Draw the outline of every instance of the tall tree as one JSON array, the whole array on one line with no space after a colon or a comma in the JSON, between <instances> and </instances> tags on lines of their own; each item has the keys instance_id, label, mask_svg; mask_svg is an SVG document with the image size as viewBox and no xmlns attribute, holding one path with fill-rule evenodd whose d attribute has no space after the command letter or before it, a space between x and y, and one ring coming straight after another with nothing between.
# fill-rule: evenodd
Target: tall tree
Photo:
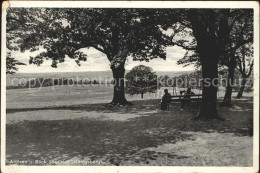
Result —
<instances>
[{"instance_id":1,"label":"tall tree","mask_svg":"<svg viewBox=\"0 0 260 173\"><path fill-rule=\"evenodd\" d=\"M247 14L253 11L241 10L236 11L234 10L210 10L202 11L204 10L197 12L197 11L190 13L191 15L193 27L193 32L196 38L197 42L197 51L199 55L202 66L202 75L204 80L203 89L203 93L202 105L198 114L198 118L213 118L217 117L217 110L216 106L217 102L217 93L218 81L216 80L218 77L218 64L221 57L222 56L233 50L242 43L236 45L230 44L231 31L234 26L236 22L240 22L239 20L242 16L240 15L244 13ZM207 85L208 80L211 85Z\"/></svg>"},{"instance_id":2,"label":"tall tree","mask_svg":"<svg viewBox=\"0 0 260 173\"><path fill-rule=\"evenodd\" d=\"M203 97L202 102L199 113L196 119L211 119L218 118L217 109L217 101L218 79L218 65L220 60L222 56L230 52L235 50L246 43L252 41L251 38L246 39L241 42L237 44L233 44L234 42L231 38L231 32L233 28L237 22L241 22L240 20L244 15L248 15L252 18L253 14L253 10L247 9L187 9L183 14L182 12L178 20L177 15L169 19L173 23L179 22L185 28L192 28L192 35L195 39L191 44L181 43L179 39L175 44L185 49L193 52L195 56L190 56L189 55L190 59L184 59L183 63L184 62L194 62L194 59L197 57L202 70L203 86L203 91L202 93Z\"/></svg>"},{"instance_id":3,"label":"tall tree","mask_svg":"<svg viewBox=\"0 0 260 173\"><path fill-rule=\"evenodd\" d=\"M234 52L233 50L231 53L227 55L228 57L224 59L227 59L226 65L228 68L228 74L227 78L226 89L223 101L220 105L220 106L224 106L229 107L231 106L232 90L233 90L234 78L236 63Z\"/></svg>"},{"instance_id":4,"label":"tall tree","mask_svg":"<svg viewBox=\"0 0 260 173\"><path fill-rule=\"evenodd\" d=\"M229 42L227 42L227 46L230 47L234 46L237 49L234 49L222 56L221 61L220 59L220 64L227 66L228 70L228 80L225 94L222 104L221 102L221 106L231 106L232 90L233 90L234 80L235 68L239 68L239 62L238 64L239 56L237 56L237 51L241 50L241 46L243 46L247 44L252 41L253 41L253 18L252 13L241 12L240 16L238 21L234 23L230 34Z\"/></svg>"},{"instance_id":5,"label":"tall tree","mask_svg":"<svg viewBox=\"0 0 260 173\"><path fill-rule=\"evenodd\" d=\"M243 46L242 46L237 50L236 55L237 58L236 58L238 65L238 69L241 74L242 78L240 89L237 95L237 98L241 98L243 94L244 90L246 86L247 80L250 76L252 74L254 62L253 57L253 47L252 42L251 44L247 44Z\"/></svg>"},{"instance_id":6,"label":"tall tree","mask_svg":"<svg viewBox=\"0 0 260 173\"><path fill-rule=\"evenodd\" d=\"M139 9L70 9L27 8L23 9L13 8L9 8L7 15L7 24L8 28L17 28L9 32L19 34L19 47L21 51L29 49L30 51L43 50L39 55L30 58L30 63L38 65L42 64L45 58L52 60L52 67L56 68L58 63L64 62L66 56L75 59L76 63L80 65L80 61L88 59L80 51L81 48L92 47L105 54L108 58L115 82L113 99L111 105L124 105L128 103L125 97L124 82L125 69L124 67L127 57L131 56L134 60L145 61L155 58L166 58L165 51L165 36L162 32L159 25L157 25L153 19L153 15L158 15L157 10ZM13 25L13 22L18 23Z\"/></svg>"}]
</instances>

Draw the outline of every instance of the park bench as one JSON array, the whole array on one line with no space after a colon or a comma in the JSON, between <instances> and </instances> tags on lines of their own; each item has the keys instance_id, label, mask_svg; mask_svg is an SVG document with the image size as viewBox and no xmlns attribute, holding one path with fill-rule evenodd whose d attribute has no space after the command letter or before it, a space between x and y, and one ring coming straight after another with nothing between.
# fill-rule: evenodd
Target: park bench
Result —
<instances>
[{"instance_id":1,"label":"park bench","mask_svg":"<svg viewBox=\"0 0 260 173\"><path fill-rule=\"evenodd\" d=\"M175 95L171 96L171 102L179 102L186 101L195 102L197 103L197 107L198 107L200 102L201 102L202 98L202 95L198 94L193 94L191 95ZM167 110L169 110L169 104L167 104ZM190 98L185 98L185 97L189 97Z\"/></svg>"},{"instance_id":2,"label":"park bench","mask_svg":"<svg viewBox=\"0 0 260 173\"><path fill-rule=\"evenodd\" d=\"M194 94L192 95L177 95L171 96L171 102L180 102L185 101L196 102L197 104L197 106L199 106L199 102L200 103L202 99L202 95L198 94ZM185 97L189 97L190 98L185 98Z\"/></svg>"}]
</instances>

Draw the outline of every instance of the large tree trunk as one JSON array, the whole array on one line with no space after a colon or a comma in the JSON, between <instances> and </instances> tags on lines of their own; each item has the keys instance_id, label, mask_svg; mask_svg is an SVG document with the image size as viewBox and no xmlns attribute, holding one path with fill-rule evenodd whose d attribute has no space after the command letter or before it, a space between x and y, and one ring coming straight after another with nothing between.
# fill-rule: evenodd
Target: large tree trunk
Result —
<instances>
[{"instance_id":1,"label":"large tree trunk","mask_svg":"<svg viewBox=\"0 0 260 173\"><path fill-rule=\"evenodd\" d=\"M245 77L243 77L240 89L237 95L237 98L241 98L243 94L247 80Z\"/></svg>"},{"instance_id":2,"label":"large tree trunk","mask_svg":"<svg viewBox=\"0 0 260 173\"><path fill-rule=\"evenodd\" d=\"M145 94L141 93L141 97L143 100L143 95Z\"/></svg>"},{"instance_id":3,"label":"large tree trunk","mask_svg":"<svg viewBox=\"0 0 260 173\"><path fill-rule=\"evenodd\" d=\"M221 55L222 55L226 48L225 46L229 37L231 29L226 29L229 27L228 24L229 23L228 18L223 18L219 22L218 29L216 29L216 23L218 20L216 11L210 10L201 11L196 10L192 10L187 14L190 19L192 27L194 38L195 36L197 42L196 51L199 55L202 68L203 87L202 96L202 101L199 113L195 119L223 119L218 116L217 105L218 78L218 63Z\"/></svg>"},{"instance_id":4,"label":"large tree trunk","mask_svg":"<svg viewBox=\"0 0 260 173\"><path fill-rule=\"evenodd\" d=\"M124 81L125 83L124 79L125 71L124 65L122 65L116 68L115 66L111 67L113 75L114 81L114 92L113 99L111 103L113 106L120 105L125 105L130 103L125 98Z\"/></svg>"},{"instance_id":5,"label":"large tree trunk","mask_svg":"<svg viewBox=\"0 0 260 173\"><path fill-rule=\"evenodd\" d=\"M217 50L215 45L213 41L208 40L204 42L202 48L201 46L198 53L199 53L201 59L202 65L202 73L203 83L202 81L203 87L202 96L202 100L199 112L195 119L205 119L203 120L212 119L220 118L218 117L217 106L217 100L218 80L218 59L219 59Z\"/></svg>"},{"instance_id":6,"label":"large tree trunk","mask_svg":"<svg viewBox=\"0 0 260 173\"><path fill-rule=\"evenodd\" d=\"M231 59L229 63L228 72L228 77L226 90L225 94L224 99L221 105L222 106L230 107L232 104L231 105L232 92L234 80L235 65L235 61L234 57L231 57Z\"/></svg>"},{"instance_id":7,"label":"large tree trunk","mask_svg":"<svg viewBox=\"0 0 260 173\"><path fill-rule=\"evenodd\" d=\"M202 100L200 110L197 116L198 119L214 119L218 117L217 106L217 82L218 74L217 63L209 62L210 63L204 62L206 64L202 66L203 83ZM206 84L211 83L208 85Z\"/></svg>"}]
</instances>

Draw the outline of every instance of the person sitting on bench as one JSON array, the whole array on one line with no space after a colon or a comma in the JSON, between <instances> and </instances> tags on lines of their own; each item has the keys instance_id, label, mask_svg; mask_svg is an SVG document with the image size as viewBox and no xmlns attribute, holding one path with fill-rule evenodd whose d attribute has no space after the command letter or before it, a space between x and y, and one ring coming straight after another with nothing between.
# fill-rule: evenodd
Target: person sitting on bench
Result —
<instances>
[{"instance_id":1,"label":"person sitting on bench","mask_svg":"<svg viewBox=\"0 0 260 173\"><path fill-rule=\"evenodd\" d=\"M184 95L185 95L184 98L185 99L190 98L190 95L195 95L195 93L193 92L191 92L191 88L188 88ZM184 106L187 105L189 106L190 100L182 100L181 105L181 110L183 110Z\"/></svg>"},{"instance_id":2,"label":"person sitting on bench","mask_svg":"<svg viewBox=\"0 0 260 173\"><path fill-rule=\"evenodd\" d=\"M165 89L164 92L165 93L162 98L161 105L161 110L169 110L169 104L171 101L171 94L168 93L168 89Z\"/></svg>"}]
</instances>

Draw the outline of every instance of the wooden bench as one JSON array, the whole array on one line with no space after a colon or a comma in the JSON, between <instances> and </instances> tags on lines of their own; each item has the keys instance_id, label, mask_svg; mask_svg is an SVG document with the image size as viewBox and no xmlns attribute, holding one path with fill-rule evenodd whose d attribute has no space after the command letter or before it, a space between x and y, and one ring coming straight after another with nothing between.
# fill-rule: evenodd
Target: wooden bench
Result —
<instances>
[{"instance_id":1,"label":"wooden bench","mask_svg":"<svg viewBox=\"0 0 260 173\"><path fill-rule=\"evenodd\" d=\"M192 95L175 95L171 96L171 100L174 101L191 100L196 100L194 101L201 100L202 99L202 95L198 95L194 94ZM185 98L185 97L189 97L190 98Z\"/></svg>"},{"instance_id":2,"label":"wooden bench","mask_svg":"<svg viewBox=\"0 0 260 173\"><path fill-rule=\"evenodd\" d=\"M201 102L202 98L202 95L198 94L194 94L192 95L179 95L171 96L171 102L177 102L188 101L195 102L197 103L197 107L198 107L200 102ZM189 97L190 98L185 98L185 97Z\"/></svg>"},{"instance_id":3,"label":"wooden bench","mask_svg":"<svg viewBox=\"0 0 260 173\"><path fill-rule=\"evenodd\" d=\"M195 102L197 103L197 107L198 107L200 102L201 102L202 98L202 95L198 94L193 95L195 94L191 95L177 95L171 96L171 102L177 102L188 101ZM167 104L167 110L169 110L169 104ZM185 97L189 97L190 98L185 98Z\"/></svg>"}]
</instances>

